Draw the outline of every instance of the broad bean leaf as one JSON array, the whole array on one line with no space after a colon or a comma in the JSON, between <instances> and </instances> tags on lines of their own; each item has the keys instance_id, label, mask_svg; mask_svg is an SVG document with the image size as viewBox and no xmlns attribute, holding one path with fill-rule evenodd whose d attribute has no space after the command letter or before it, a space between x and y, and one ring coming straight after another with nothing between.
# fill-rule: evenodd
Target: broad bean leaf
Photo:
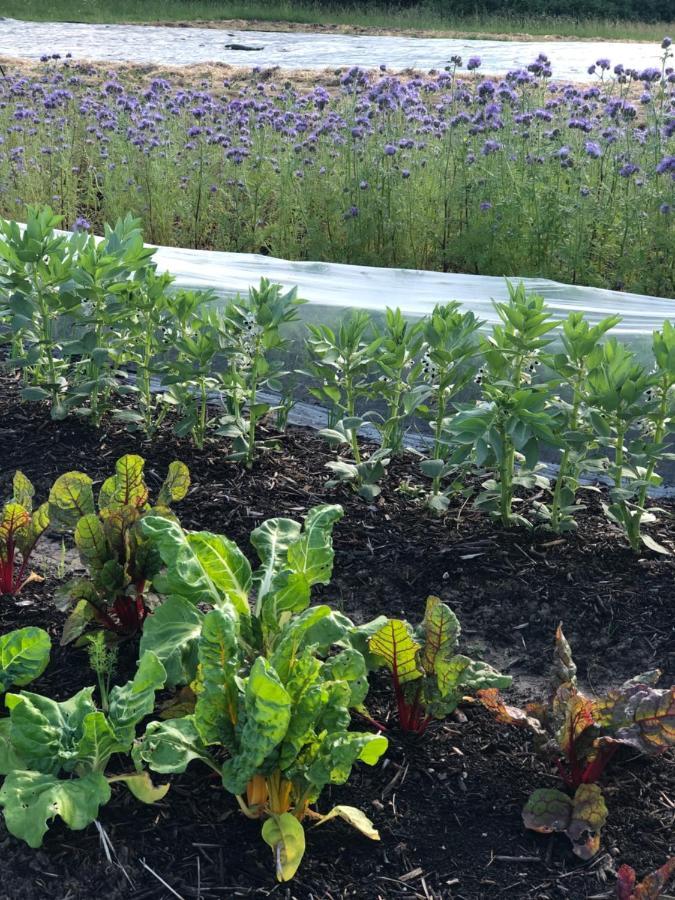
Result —
<instances>
[{"instance_id":1,"label":"broad bean leaf","mask_svg":"<svg viewBox=\"0 0 675 900\"><path fill-rule=\"evenodd\" d=\"M11 834L23 840L32 848L39 847L48 828L48 823L58 816L73 830L82 830L97 818L100 806L108 802L111 796L110 785L100 773L93 773L69 780L61 780L54 775L40 772L19 770L8 774L0 791L0 805L4 810L5 824Z\"/></svg>"},{"instance_id":2,"label":"broad bean leaf","mask_svg":"<svg viewBox=\"0 0 675 900\"><path fill-rule=\"evenodd\" d=\"M0 693L4 692L12 685L22 687L39 677L45 670L49 662L51 643L48 633L40 628L31 626L15 630L0 636Z\"/></svg>"}]
</instances>

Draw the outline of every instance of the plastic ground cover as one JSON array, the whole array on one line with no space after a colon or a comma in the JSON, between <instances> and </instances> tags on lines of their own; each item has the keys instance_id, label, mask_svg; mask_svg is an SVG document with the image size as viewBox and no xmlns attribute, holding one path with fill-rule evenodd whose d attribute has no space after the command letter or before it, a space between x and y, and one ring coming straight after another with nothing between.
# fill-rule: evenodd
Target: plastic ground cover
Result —
<instances>
[{"instance_id":1,"label":"plastic ground cover","mask_svg":"<svg viewBox=\"0 0 675 900\"><path fill-rule=\"evenodd\" d=\"M126 61L178 65L218 61L232 65L255 66L279 66L286 69L300 69L351 66L373 67L384 64L393 69L412 67L422 70L444 67L455 53L462 56L465 63L471 55L481 56L483 71L497 74L520 68L544 51L551 61L554 75L557 79L588 80L587 68L595 59L610 57L612 62L639 69L660 64L660 50L657 43L570 41L511 41L422 38L404 36L354 35L251 31L158 26L31 22L0 18L0 55L38 59L44 53L72 53L75 58L103 61Z\"/></svg>"}]
</instances>

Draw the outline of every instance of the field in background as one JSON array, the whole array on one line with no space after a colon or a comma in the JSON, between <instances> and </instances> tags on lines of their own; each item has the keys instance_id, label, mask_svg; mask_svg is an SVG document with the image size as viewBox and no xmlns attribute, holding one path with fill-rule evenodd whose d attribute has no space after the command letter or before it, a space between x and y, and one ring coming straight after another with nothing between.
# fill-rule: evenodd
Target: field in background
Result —
<instances>
[{"instance_id":1,"label":"field in background","mask_svg":"<svg viewBox=\"0 0 675 900\"><path fill-rule=\"evenodd\" d=\"M113 5L107 0L52 0L46 5L43 0L4 0L2 7L3 15L14 18L46 21L109 22L193 21L204 20L223 21L236 20L236 28L273 23L295 23L301 25L335 26L339 29L355 29L370 28L387 32L405 30L448 36L486 37L504 39L527 36L554 36L587 39L597 38L645 41L660 40L664 34L675 30L675 22L650 23L615 19L558 17L486 15L459 16L444 12L428 3L402 9L390 9L384 5L372 5L370 9L350 9L338 4L274 0L243 2L232 0L149 0L140 5L136 0L117 0Z\"/></svg>"}]
</instances>

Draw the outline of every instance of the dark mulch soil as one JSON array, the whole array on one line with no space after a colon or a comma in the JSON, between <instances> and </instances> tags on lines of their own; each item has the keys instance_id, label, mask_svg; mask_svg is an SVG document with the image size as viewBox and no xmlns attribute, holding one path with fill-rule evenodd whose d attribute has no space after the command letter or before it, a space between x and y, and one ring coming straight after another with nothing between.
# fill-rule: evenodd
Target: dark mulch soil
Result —
<instances>
[{"instance_id":1,"label":"dark mulch soil","mask_svg":"<svg viewBox=\"0 0 675 900\"><path fill-rule=\"evenodd\" d=\"M466 705L458 718L434 724L422 740L400 736L388 711L390 696L385 676L377 676L368 702L374 718L390 721L390 747L385 765L357 768L350 783L320 800L324 811L337 802L359 806L371 816L383 837L378 845L360 838L339 821L309 832L307 854L294 883L275 885L271 855L259 836L259 825L244 819L216 781L197 765L175 780L165 800L153 807L142 806L120 789L99 818L118 856L119 866L108 864L95 826L75 833L55 824L40 851L31 850L0 828L0 898L200 898L273 895L288 898L413 897L477 900L499 898L588 900L613 894L613 868L628 861L643 874L674 854L675 772L672 756L650 761L619 755L603 781L610 812L600 856L586 865L575 859L565 838L540 836L523 829L519 810L534 787L556 786L556 778L534 756L526 733L495 724L480 708ZM544 532L504 531L469 508L456 505L440 520L415 503L405 485L418 483L412 457L393 462L382 496L370 505L344 490L325 491L327 447L313 432L294 428L281 438L281 450L261 458L252 473L225 461L222 446L199 451L165 433L150 445L114 427L97 433L77 419L53 424L39 407L19 404L12 381L0 379L0 497L5 496L13 470L20 467L34 482L41 500L56 476L74 467L102 480L125 451L145 456L149 483L158 486L171 459L180 458L190 465L194 487L177 510L185 527L222 531L248 551L249 531L270 515L302 516L310 506L328 499L344 504L346 515L336 528L334 581L316 594L361 622L382 612L419 619L427 594L437 594L455 609L463 625L463 650L483 656L515 677L514 697L520 700L541 690L549 663L555 626L562 619L583 679L591 687L604 686L658 665L671 679L675 668L673 620L675 561L649 553L638 561L601 515L598 495L590 492L578 532L559 540ZM47 627L57 640L63 617L50 603L58 581L55 571L41 584L29 585L16 603L6 599L0 606L0 632L31 623ZM61 700L92 680L82 651L55 647L51 666L33 688ZM131 640L123 648L118 669L121 681L133 670L136 648ZM674 544L673 523L665 518L653 533L662 542Z\"/></svg>"}]
</instances>

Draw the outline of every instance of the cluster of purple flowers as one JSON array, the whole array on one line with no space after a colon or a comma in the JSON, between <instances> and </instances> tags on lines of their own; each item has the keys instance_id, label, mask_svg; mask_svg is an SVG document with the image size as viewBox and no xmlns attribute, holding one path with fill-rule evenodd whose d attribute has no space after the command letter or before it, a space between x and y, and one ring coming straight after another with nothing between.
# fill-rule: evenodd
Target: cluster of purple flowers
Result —
<instances>
[{"instance_id":1,"label":"cluster of purple flowers","mask_svg":"<svg viewBox=\"0 0 675 900\"><path fill-rule=\"evenodd\" d=\"M17 196L36 202L51 198L54 184L59 184L58 207L84 230L127 209L145 218L150 240L194 240L195 205L209 235L203 242L228 249L258 249L257 232L272 233L276 219L304 221L309 214L324 222L331 215L341 222L340 228L359 229L381 210L381 186L396 185L388 200L391 219L377 234L392 234L405 205L424 210L430 234L443 197L454 195L476 212L490 212L497 224L513 194L503 172L523 186L556 184L553 202L568 210L570 199L608 197L593 188L595 178L632 193L632 202L655 211L671 208L675 178L675 72L666 64L671 40L664 39L664 66L635 71L599 58L591 68L599 78L588 86L552 80L551 62L544 54L501 78L480 76L481 59L472 56L465 65L471 76L461 76L462 60L456 56L445 71L410 77L352 67L341 74L338 86L319 84L308 90L274 82L274 73L254 72L249 80L183 87L157 77L144 86L131 85L113 71L102 78L86 66L48 56L44 73L36 78L10 74L0 84L0 209L20 219ZM297 218L279 215L280 205L298 202ZM315 207L311 191L320 178ZM285 229L303 235L306 228Z\"/></svg>"}]
</instances>

